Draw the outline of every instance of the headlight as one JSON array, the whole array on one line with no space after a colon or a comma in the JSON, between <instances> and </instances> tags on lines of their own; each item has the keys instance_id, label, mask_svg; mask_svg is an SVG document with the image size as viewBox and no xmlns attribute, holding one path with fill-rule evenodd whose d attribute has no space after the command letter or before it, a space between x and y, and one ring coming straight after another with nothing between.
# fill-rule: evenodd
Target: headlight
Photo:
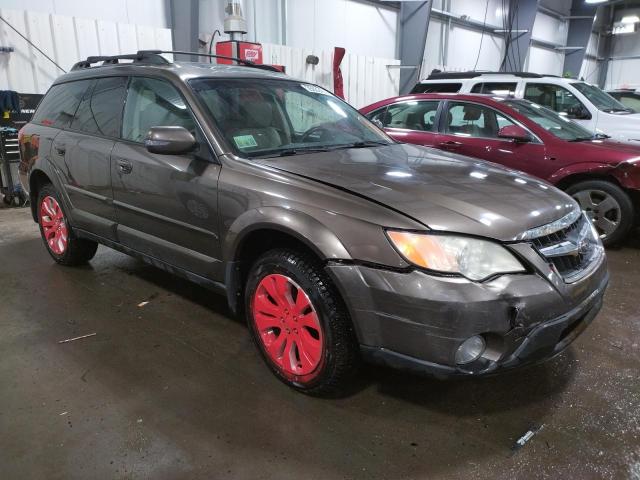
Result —
<instances>
[{"instance_id":1,"label":"headlight","mask_svg":"<svg viewBox=\"0 0 640 480\"><path fill-rule=\"evenodd\" d=\"M494 242L452 235L440 235L416 233L388 230L387 234L392 243L403 257L409 262L423 268L440 272L460 274L472 280L482 280L496 274L505 273L521 272L525 270L522 264L505 248Z\"/></svg>"}]
</instances>

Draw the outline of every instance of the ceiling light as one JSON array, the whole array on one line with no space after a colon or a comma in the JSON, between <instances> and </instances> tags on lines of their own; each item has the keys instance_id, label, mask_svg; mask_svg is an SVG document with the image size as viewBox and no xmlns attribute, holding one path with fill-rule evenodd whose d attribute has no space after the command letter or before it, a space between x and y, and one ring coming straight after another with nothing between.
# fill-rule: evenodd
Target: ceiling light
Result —
<instances>
[{"instance_id":1,"label":"ceiling light","mask_svg":"<svg viewBox=\"0 0 640 480\"><path fill-rule=\"evenodd\" d=\"M585 0L585 3L590 4L595 4L604 3L609 0Z\"/></svg>"},{"instance_id":2,"label":"ceiling light","mask_svg":"<svg viewBox=\"0 0 640 480\"><path fill-rule=\"evenodd\" d=\"M637 15L625 15L627 16L623 16L619 23L626 24L632 24L640 22L640 17Z\"/></svg>"}]
</instances>

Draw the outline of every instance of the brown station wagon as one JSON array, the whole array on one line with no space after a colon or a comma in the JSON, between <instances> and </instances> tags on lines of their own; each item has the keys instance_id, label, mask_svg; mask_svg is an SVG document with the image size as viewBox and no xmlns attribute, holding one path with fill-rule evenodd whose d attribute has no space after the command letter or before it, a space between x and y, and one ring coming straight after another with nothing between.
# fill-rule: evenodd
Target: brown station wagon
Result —
<instances>
[{"instance_id":1,"label":"brown station wagon","mask_svg":"<svg viewBox=\"0 0 640 480\"><path fill-rule=\"evenodd\" d=\"M253 66L226 66L203 63L170 63L154 51L125 56L89 58L55 81L29 123L20 131L22 183L30 193L34 220L38 223L47 250L59 265L77 265L92 259L99 243L117 249L226 295L232 311L247 317L250 332L270 369L285 383L310 394L332 394L346 385L361 359L443 377L486 374L537 362L559 353L584 330L600 310L608 279L605 254L597 234L574 200L545 182L499 166L450 153L394 141L353 108L321 87Z\"/></svg>"}]
</instances>

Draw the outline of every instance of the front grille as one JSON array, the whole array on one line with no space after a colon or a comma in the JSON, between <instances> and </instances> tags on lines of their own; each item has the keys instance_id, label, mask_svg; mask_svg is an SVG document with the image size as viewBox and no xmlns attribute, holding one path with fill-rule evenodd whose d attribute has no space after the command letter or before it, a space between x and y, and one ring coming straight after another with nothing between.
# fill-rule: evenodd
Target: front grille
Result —
<instances>
[{"instance_id":1,"label":"front grille","mask_svg":"<svg viewBox=\"0 0 640 480\"><path fill-rule=\"evenodd\" d=\"M568 226L552 233L531 239L532 244L542 257L552 264L560 275L567 281L574 281L581 277L582 273L591 265L601 248L599 241L594 238L589 222L584 215L580 215L575 221Z\"/></svg>"}]
</instances>

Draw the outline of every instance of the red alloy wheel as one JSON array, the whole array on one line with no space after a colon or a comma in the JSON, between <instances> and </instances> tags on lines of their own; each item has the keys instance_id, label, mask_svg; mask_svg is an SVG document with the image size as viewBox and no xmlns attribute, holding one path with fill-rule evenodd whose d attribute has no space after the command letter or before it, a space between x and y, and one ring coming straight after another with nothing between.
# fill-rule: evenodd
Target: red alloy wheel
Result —
<instances>
[{"instance_id":1,"label":"red alloy wheel","mask_svg":"<svg viewBox=\"0 0 640 480\"><path fill-rule=\"evenodd\" d=\"M43 198L40 207L40 221L44 234L45 239L51 251L58 255L63 255L67 249L68 241L68 230L64 215L60 206L56 199L51 196L47 196Z\"/></svg>"},{"instance_id":2,"label":"red alloy wheel","mask_svg":"<svg viewBox=\"0 0 640 480\"><path fill-rule=\"evenodd\" d=\"M253 321L264 350L272 362L288 377L296 376L305 377L316 373L322 360L324 348L324 340L319 318L308 296L291 278L280 274L271 274L264 277L259 283L253 298Z\"/></svg>"}]
</instances>

